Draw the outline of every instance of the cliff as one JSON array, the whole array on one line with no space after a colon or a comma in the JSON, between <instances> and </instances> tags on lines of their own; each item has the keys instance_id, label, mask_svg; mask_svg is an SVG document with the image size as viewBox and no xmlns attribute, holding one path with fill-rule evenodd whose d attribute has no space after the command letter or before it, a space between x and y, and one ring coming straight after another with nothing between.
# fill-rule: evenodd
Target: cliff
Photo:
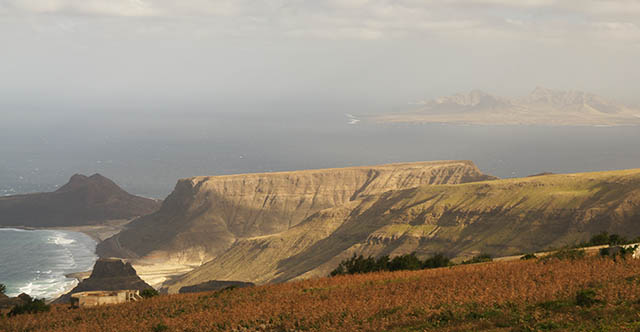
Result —
<instances>
[{"instance_id":1,"label":"cliff","mask_svg":"<svg viewBox=\"0 0 640 332\"><path fill-rule=\"evenodd\" d=\"M0 226L25 226L38 227L71 226L94 224L109 220L120 219L126 219L154 212L161 205L158 201L129 194L112 181L99 174L95 174L89 177L77 174L70 178L69 182L54 192L20 195L0 197Z\"/></svg>"},{"instance_id":2,"label":"cliff","mask_svg":"<svg viewBox=\"0 0 640 332\"><path fill-rule=\"evenodd\" d=\"M242 239L277 234L291 229L306 219L325 209L339 207L391 190L405 189L430 184L453 184L493 179L493 177L482 174L471 161L440 161L397 164L367 167L357 167L225 176L195 177L181 180L156 213L140 218L128 225L127 229L100 244L96 252L102 256L141 258L147 260L180 262L198 265L214 258Z\"/></svg>"},{"instance_id":3,"label":"cliff","mask_svg":"<svg viewBox=\"0 0 640 332\"><path fill-rule=\"evenodd\" d=\"M151 289L152 287L139 278L134 268L128 263L126 263L119 259L99 259L95 264L90 277L81 281L75 288L55 301L55 303L68 303L72 294L81 292L90 291L138 290Z\"/></svg>"},{"instance_id":4,"label":"cliff","mask_svg":"<svg viewBox=\"0 0 640 332\"><path fill-rule=\"evenodd\" d=\"M454 185L433 185L375 194L339 207L326 209L318 212L286 231L268 236L240 239L218 257L178 279L164 285L171 292L177 292L180 287L196 284L212 279L249 281L257 283L278 282L299 278L325 276L342 260L354 254L373 255L396 255L416 252L422 258L441 251L451 257L465 258L481 253L488 253L495 256L505 256L565 246L587 240L593 235L602 231L624 235L630 238L640 235L640 169L631 170L578 174L550 175Z\"/></svg>"}]
</instances>

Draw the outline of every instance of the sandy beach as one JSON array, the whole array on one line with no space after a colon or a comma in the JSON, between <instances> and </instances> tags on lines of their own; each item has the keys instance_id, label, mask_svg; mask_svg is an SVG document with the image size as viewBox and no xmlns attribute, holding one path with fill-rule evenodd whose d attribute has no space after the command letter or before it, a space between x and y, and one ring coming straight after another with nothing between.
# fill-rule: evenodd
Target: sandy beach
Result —
<instances>
[{"instance_id":1,"label":"sandy beach","mask_svg":"<svg viewBox=\"0 0 640 332\"><path fill-rule=\"evenodd\" d=\"M112 236L118 233L129 223L135 219L119 219L117 220L110 220L103 223L97 225L75 226L52 227L32 228L28 228L31 229L65 230L70 231L80 232L85 234L89 236L99 243Z\"/></svg>"},{"instance_id":2,"label":"sandy beach","mask_svg":"<svg viewBox=\"0 0 640 332\"><path fill-rule=\"evenodd\" d=\"M156 289L160 289L165 281L189 272L199 266L195 265L189 265L169 262L157 263L131 262L139 277Z\"/></svg>"},{"instance_id":3,"label":"sandy beach","mask_svg":"<svg viewBox=\"0 0 640 332\"><path fill-rule=\"evenodd\" d=\"M140 278L156 289L161 288L163 282L191 271L198 265L189 265L170 262L159 262L130 259L122 259L132 264ZM54 227L44 227L40 228L32 227L10 227L32 230L64 230L84 233L99 243L116 234L126 227L133 219L128 220L111 220L98 225L76 226ZM66 274L66 277L76 279L76 282L59 294L48 300L53 301L58 297L72 290L80 282L90 276L92 271L91 270Z\"/></svg>"}]
</instances>

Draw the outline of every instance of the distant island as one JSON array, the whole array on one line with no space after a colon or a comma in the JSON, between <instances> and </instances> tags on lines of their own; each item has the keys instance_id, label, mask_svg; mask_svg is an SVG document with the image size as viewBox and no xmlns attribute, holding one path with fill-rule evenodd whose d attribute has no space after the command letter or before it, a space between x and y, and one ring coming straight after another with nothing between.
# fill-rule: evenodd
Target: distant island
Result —
<instances>
[{"instance_id":1,"label":"distant island","mask_svg":"<svg viewBox=\"0 0 640 332\"><path fill-rule=\"evenodd\" d=\"M640 125L640 107L632 107L618 103L588 92L554 90L537 87L527 96L516 98L508 98L495 96L479 90L474 90L468 93L439 98L421 103L419 108L410 111L387 114L373 117L374 121L380 122L473 124L482 125L543 125L566 126L607 126Z\"/></svg>"}]
</instances>

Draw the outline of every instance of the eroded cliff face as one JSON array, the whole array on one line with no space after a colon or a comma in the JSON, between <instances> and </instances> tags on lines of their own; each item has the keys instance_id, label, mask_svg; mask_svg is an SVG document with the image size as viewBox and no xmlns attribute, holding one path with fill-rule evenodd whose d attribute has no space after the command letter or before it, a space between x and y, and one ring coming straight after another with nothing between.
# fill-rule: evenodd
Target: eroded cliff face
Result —
<instances>
[{"instance_id":1,"label":"eroded cliff face","mask_svg":"<svg viewBox=\"0 0 640 332\"><path fill-rule=\"evenodd\" d=\"M367 167L361 167L207 177L196 177L180 180L172 194L166 199L158 212L139 219L130 224L126 230L101 244L97 249L100 255L197 264L213 259L238 241L248 238L272 235L287 231L319 211L332 208L338 208L380 193L432 184L454 184L493 179L493 177L482 174L471 161L440 161L397 164Z\"/></svg>"},{"instance_id":2,"label":"eroded cliff face","mask_svg":"<svg viewBox=\"0 0 640 332\"><path fill-rule=\"evenodd\" d=\"M319 211L296 226L282 233L239 240L213 260L165 286L171 292L176 292L180 287L210 280L240 280L258 283L278 282L301 278L325 276L343 260L354 254L373 255L396 255L414 252L423 257L442 252L452 257L466 257L484 252L497 256L504 256L578 243L602 231L621 234L631 238L640 235L640 169L633 170L563 175L551 175L456 185L438 185L391 191L366 197L339 207Z\"/></svg>"}]
</instances>

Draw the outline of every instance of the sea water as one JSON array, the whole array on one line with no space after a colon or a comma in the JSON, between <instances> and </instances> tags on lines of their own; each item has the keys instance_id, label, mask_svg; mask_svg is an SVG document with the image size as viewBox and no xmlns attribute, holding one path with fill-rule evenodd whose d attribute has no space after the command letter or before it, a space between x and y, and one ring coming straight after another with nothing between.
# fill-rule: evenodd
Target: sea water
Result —
<instances>
[{"instance_id":1,"label":"sea water","mask_svg":"<svg viewBox=\"0 0 640 332\"><path fill-rule=\"evenodd\" d=\"M51 299L60 295L77 283L76 279L64 277L70 273L87 271L92 268L97 258L95 254L96 241L83 233L59 230L26 230L5 228L0 230L0 282L7 287L6 294L10 296L15 296L21 293L26 293L33 297Z\"/></svg>"},{"instance_id":2,"label":"sea water","mask_svg":"<svg viewBox=\"0 0 640 332\"><path fill-rule=\"evenodd\" d=\"M345 109L327 113L323 108L301 113L225 114L212 113L178 116L171 118L158 114L138 122L118 120L116 127L107 125L108 121L87 120L80 125L60 128L59 121L50 129L26 130L21 123L12 127L0 120L0 141L17 143L0 145L0 196L54 190L65 183L75 173L99 173L110 178L130 193L163 199L172 191L178 179L201 175L217 175L371 165L400 162L461 159L474 161L483 172L503 178L522 177L543 172L566 173L635 168L640 167L640 127L476 126L433 124L382 124L369 121L354 122L358 117L355 110Z\"/></svg>"}]
</instances>

